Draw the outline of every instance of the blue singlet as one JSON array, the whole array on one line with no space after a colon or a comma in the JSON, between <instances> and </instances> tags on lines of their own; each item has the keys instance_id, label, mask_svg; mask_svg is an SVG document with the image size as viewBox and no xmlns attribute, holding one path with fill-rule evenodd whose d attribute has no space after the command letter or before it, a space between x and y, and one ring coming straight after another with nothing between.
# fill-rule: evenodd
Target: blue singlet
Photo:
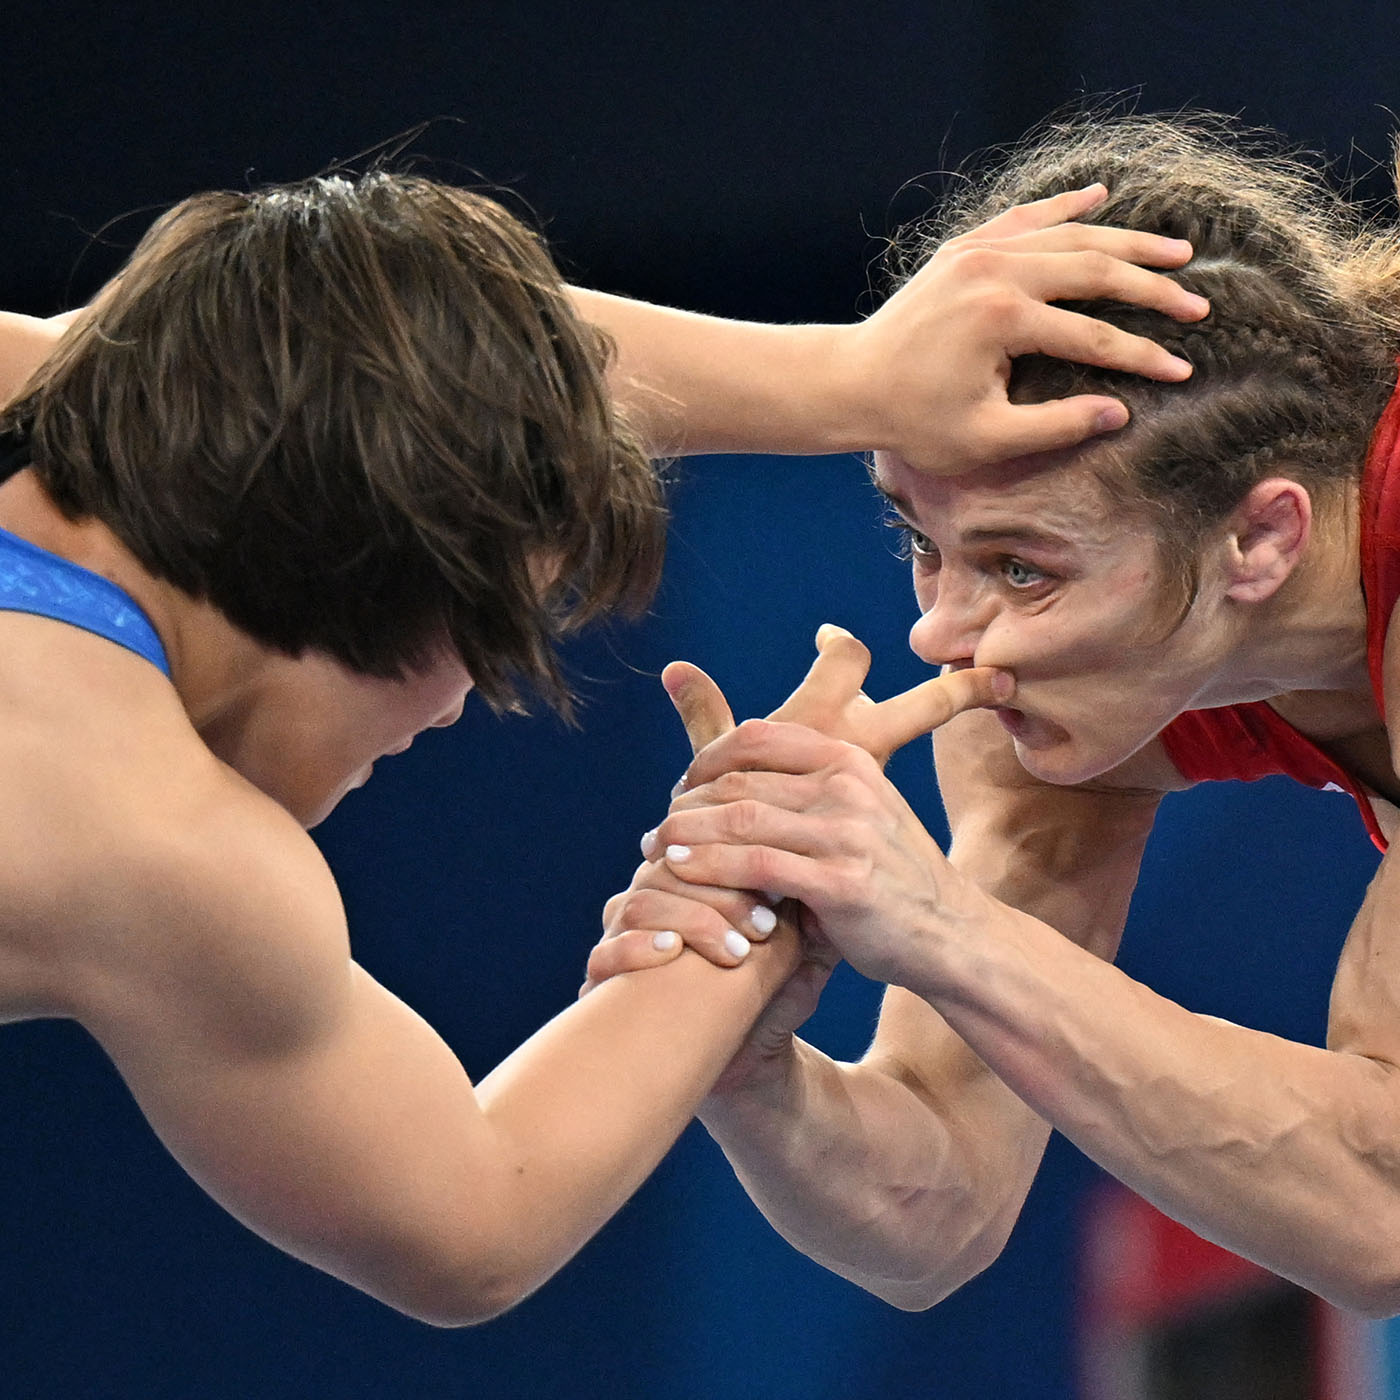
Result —
<instances>
[{"instance_id":1,"label":"blue singlet","mask_svg":"<svg viewBox=\"0 0 1400 1400\"><path fill-rule=\"evenodd\" d=\"M169 677L170 670L163 646L150 620L129 595L104 578L0 528L0 611L22 612L65 622L113 641L148 660Z\"/></svg>"}]
</instances>

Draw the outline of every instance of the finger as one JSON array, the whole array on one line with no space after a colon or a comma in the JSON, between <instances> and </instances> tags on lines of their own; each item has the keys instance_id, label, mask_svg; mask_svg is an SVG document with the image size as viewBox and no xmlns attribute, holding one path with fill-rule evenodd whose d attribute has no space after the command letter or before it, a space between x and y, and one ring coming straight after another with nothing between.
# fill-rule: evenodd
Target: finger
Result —
<instances>
[{"instance_id":1,"label":"finger","mask_svg":"<svg viewBox=\"0 0 1400 1400\"><path fill-rule=\"evenodd\" d=\"M769 772L758 769L723 773L713 781L689 789L671 804L670 813L693 810L700 807L724 806L736 802L752 801L796 811L808 811L819 801L826 774L792 774ZM658 829L653 855L658 864L651 868L664 872L663 843Z\"/></svg>"},{"instance_id":2,"label":"finger","mask_svg":"<svg viewBox=\"0 0 1400 1400\"><path fill-rule=\"evenodd\" d=\"M1097 251L1132 264L1148 267L1180 268L1190 261L1194 250L1188 241L1139 230L1100 224L1066 223L1049 228L1027 232L1001 241L999 246L1010 252L1031 254Z\"/></svg>"},{"instance_id":3,"label":"finger","mask_svg":"<svg viewBox=\"0 0 1400 1400\"><path fill-rule=\"evenodd\" d=\"M879 744L879 751L872 755L882 762L908 742L939 727L966 710L1007 703L1014 692L1014 681L1009 673L989 667L964 667L951 670L876 705L868 723Z\"/></svg>"},{"instance_id":4,"label":"finger","mask_svg":"<svg viewBox=\"0 0 1400 1400\"><path fill-rule=\"evenodd\" d=\"M970 239L986 239L1012 237L1076 219L1102 203L1108 192L1104 184L1096 183L1014 207L991 219L966 235Z\"/></svg>"},{"instance_id":5,"label":"finger","mask_svg":"<svg viewBox=\"0 0 1400 1400\"><path fill-rule=\"evenodd\" d=\"M615 908L603 943L631 931L674 932L712 961L729 965L746 955L749 943L766 941L778 923L770 904L748 891L725 888L699 888L679 882L663 863L657 866L668 887L631 890Z\"/></svg>"},{"instance_id":6,"label":"finger","mask_svg":"<svg viewBox=\"0 0 1400 1400\"><path fill-rule=\"evenodd\" d=\"M685 779L687 792L711 782L727 771L759 769L777 773L813 773L863 752L850 745L802 725L761 720L749 720L710 745L693 760Z\"/></svg>"},{"instance_id":7,"label":"finger","mask_svg":"<svg viewBox=\"0 0 1400 1400\"><path fill-rule=\"evenodd\" d=\"M1129 410L1121 401L1098 395L1082 395L1033 405L1005 405L989 411L985 440L995 443L996 451L991 456L1008 459L1074 447L1096 436L1121 429L1130 419ZM940 463L933 463L933 470L939 469Z\"/></svg>"},{"instance_id":8,"label":"finger","mask_svg":"<svg viewBox=\"0 0 1400 1400\"><path fill-rule=\"evenodd\" d=\"M687 662L679 661L668 665L662 672L662 684L682 720L694 753L698 753L708 744L735 727L732 712L720 688L703 670Z\"/></svg>"},{"instance_id":9,"label":"finger","mask_svg":"<svg viewBox=\"0 0 1400 1400\"><path fill-rule=\"evenodd\" d=\"M1018 328L1015 340L1005 347L1010 356L1037 353L1170 382L1178 382L1190 377L1192 370L1190 363L1173 355L1149 338L1130 333L1099 318L1053 306L1034 305Z\"/></svg>"},{"instance_id":10,"label":"finger","mask_svg":"<svg viewBox=\"0 0 1400 1400\"><path fill-rule=\"evenodd\" d=\"M688 859L687 852L717 844L765 847L810 857L843 853L860 838L853 828L865 813L858 813L853 820L833 820L823 813L793 806L781 801L770 804L747 800L726 804L695 808L669 815L661 829L663 840L661 860L674 875L682 873L677 868ZM693 871L681 876L688 881L696 880ZM770 892L778 888L765 886Z\"/></svg>"},{"instance_id":11,"label":"finger","mask_svg":"<svg viewBox=\"0 0 1400 1400\"><path fill-rule=\"evenodd\" d=\"M684 951L685 945L674 931L630 930L595 946L589 957L585 989L598 985L614 976L664 965L672 961Z\"/></svg>"},{"instance_id":12,"label":"finger","mask_svg":"<svg viewBox=\"0 0 1400 1400\"><path fill-rule=\"evenodd\" d=\"M1102 299L1145 307L1182 320L1197 321L1210 312L1209 302L1162 273L1155 272L1100 250L1019 254L1027 259L1020 285L1039 301L1091 300Z\"/></svg>"},{"instance_id":13,"label":"finger","mask_svg":"<svg viewBox=\"0 0 1400 1400\"><path fill-rule=\"evenodd\" d=\"M713 843L668 849L667 861L680 879L707 885L731 878L745 880L760 878L767 887L815 908L829 902L830 884L824 863L807 855L763 845Z\"/></svg>"},{"instance_id":14,"label":"finger","mask_svg":"<svg viewBox=\"0 0 1400 1400\"><path fill-rule=\"evenodd\" d=\"M872 658L868 648L850 633L832 624L824 624L817 634L818 656L805 677L790 697L771 715L771 719L822 727L822 722L840 711L852 697L859 692L868 674Z\"/></svg>"}]
</instances>

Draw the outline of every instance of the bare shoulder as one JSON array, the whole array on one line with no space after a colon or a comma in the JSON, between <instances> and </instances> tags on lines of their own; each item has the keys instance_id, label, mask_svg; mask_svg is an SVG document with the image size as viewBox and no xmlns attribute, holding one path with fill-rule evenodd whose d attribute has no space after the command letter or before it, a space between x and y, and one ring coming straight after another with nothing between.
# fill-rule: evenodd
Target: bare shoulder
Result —
<instances>
[{"instance_id":1,"label":"bare shoulder","mask_svg":"<svg viewBox=\"0 0 1400 1400\"><path fill-rule=\"evenodd\" d=\"M0 311L0 405L5 404L18 393L33 372L51 351L66 328L66 317L47 320L12 312Z\"/></svg>"},{"instance_id":2,"label":"bare shoulder","mask_svg":"<svg viewBox=\"0 0 1400 1400\"><path fill-rule=\"evenodd\" d=\"M119 697L103 710L101 724L76 723L64 712L19 713L0 726L0 808L10 835L0 860L0 1016L69 1015L87 1024L156 1014L209 1016L219 1007L236 1011L237 1034L256 1034L259 1020L308 1013L298 1000L342 979L349 959L343 912L332 877L316 847L290 816L210 755L175 704Z\"/></svg>"}]
</instances>

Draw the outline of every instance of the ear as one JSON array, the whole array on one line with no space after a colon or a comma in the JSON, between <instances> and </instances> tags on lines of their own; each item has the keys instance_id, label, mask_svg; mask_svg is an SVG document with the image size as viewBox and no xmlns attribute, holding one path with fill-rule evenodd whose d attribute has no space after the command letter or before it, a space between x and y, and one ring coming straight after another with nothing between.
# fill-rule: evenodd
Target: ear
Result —
<instances>
[{"instance_id":1,"label":"ear","mask_svg":"<svg viewBox=\"0 0 1400 1400\"><path fill-rule=\"evenodd\" d=\"M1272 596L1296 567L1310 539L1313 513L1309 491L1298 482L1284 478L1270 478L1256 484L1227 520L1227 596L1239 602L1261 602Z\"/></svg>"}]
</instances>

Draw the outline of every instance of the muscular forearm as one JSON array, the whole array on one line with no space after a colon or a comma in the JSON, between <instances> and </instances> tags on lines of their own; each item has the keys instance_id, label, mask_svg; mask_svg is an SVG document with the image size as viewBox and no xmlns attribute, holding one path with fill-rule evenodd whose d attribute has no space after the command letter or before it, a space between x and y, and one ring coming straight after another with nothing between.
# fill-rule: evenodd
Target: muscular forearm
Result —
<instances>
[{"instance_id":1,"label":"muscular forearm","mask_svg":"<svg viewBox=\"0 0 1400 1400\"><path fill-rule=\"evenodd\" d=\"M750 1196L785 1239L819 1263L898 1307L928 1308L993 1262L1005 1242L1045 1146L1048 1129L957 1046L946 1047L961 1063L949 1078L962 1080L955 1111L929 1101L888 1057L873 1056L861 1065L838 1064L799 1040L784 1073L758 1089L713 1096L702 1106L701 1117L724 1151Z\"/></svg>"},{"instance_id":2,"label":"muscular forearm","mask_svg":"<svg viewBox=\"0 0 1400 1400\"><path fill-rule=\"evenodd\" d=\"M821 325L783 326L724 320L579 289L570 289L579 314L606 330L617 345L617 357L609 373L610 386L656 455L738 451L817 454L862 449L878 444L863 441L859 396L850 389L838 346L847 327Z\"/></svg>"},{"instance_id":3,"label":"muscular forearm","mask_svg":"<svg viewBox=\"0 0 1400 1400\"><path fill-rule=\"evenodd\" d=\"M1344 1306L1381 1315L1400 1309L1400 1093L1394 1064L1374 1055L1303 1046L1192 1013L1158 996L1036 921L1009 911L982 937L947 956L929 995L960 1035L1019 1096L1109 1171L1193 1229Z\"/></svg>"}]
</instances>

